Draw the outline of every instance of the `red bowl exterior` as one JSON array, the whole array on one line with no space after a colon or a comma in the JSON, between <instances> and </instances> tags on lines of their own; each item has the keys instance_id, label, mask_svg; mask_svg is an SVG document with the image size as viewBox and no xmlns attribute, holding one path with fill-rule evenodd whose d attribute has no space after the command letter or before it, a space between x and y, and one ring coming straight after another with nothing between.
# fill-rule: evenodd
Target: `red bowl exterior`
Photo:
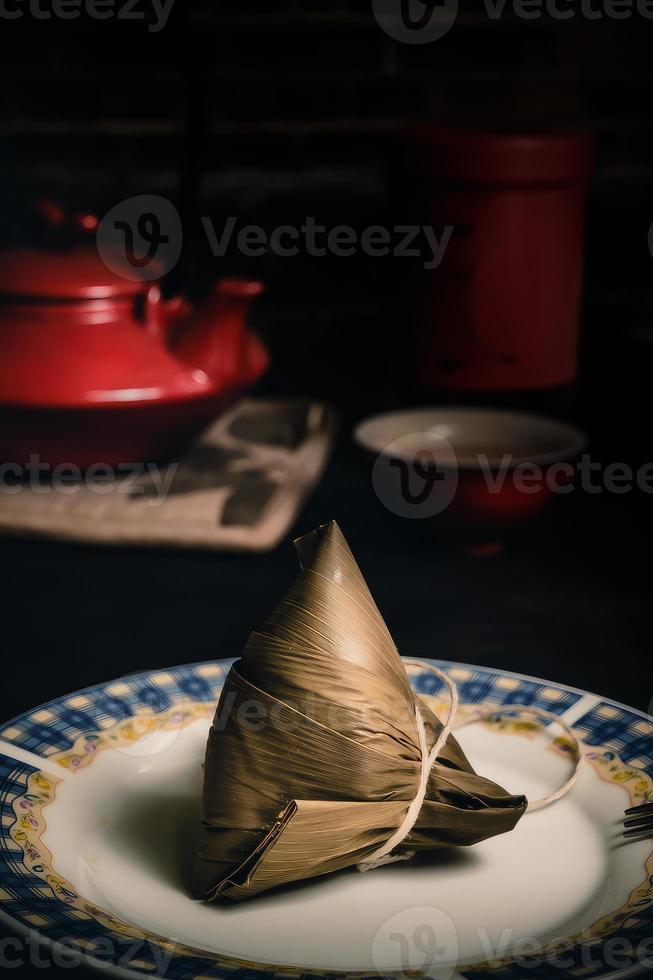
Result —
<instances>
[{"instance_id":1,"label":"red bowl exterior","mask_svg":"<svg viewBox=\"0 0 653 980\"><path fill-rule=\"evenodd\" d=\"M573 462L587 446L587 435L569 423L536 415L485 408L439 406L421 409L410 409L373 416L358 424L353 437L374 462L373 485L381 502L397 515L427 521L440 538L479 554L490 554L487 544L496 550L505 532L523 525L543 511L555 493L571 491L575 470ZM413 467L418 484L405 483Z\"/></svg>"},{"instance_id":2,"label":"red bowl exterior","mask_svg":"<svg viewBox=\"0 0 653 980\"><path fill-rule=\"evenodd\" d=\"M554 493L546 480L546 468L542 469L543 478L537 493L527 492L517 487L512 479L512 473L508 472L500 488L495 490L491 489L484 474L476 470L464 469L459 470L457 490L447 514L454 522L470 528L501 531L524 524L545 509Z\"/></svg>"}]
</instances>

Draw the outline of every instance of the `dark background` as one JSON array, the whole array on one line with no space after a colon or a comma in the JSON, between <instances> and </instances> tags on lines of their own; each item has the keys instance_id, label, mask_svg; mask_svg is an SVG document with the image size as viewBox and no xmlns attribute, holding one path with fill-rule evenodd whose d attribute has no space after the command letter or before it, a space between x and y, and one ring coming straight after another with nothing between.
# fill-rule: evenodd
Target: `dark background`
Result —
<instances>
[{"instance_id":1,"label":"dark background","mask_svg":"<svg viewBox=\"0 0 653 980\"><path fill-rule=\"evenodd\" d=\"M33 241L40 233L29 204L42 195L99 215L129 194L157 193L174 199L192 230L199 214L260 224L299 223L309 214L330 225L378 223L389 209L388 168L399 131L412 119L530 128L578 125L594 132L599 154L590 197L581 377L563 412L589 429L595 459L636 464L653 459L650 430L653 359L653 260L646 240L653 217L652 23L640 20L519 21L508 13L491 23L478 3L463 3L455 29L436 43L417 48L392 42L374 21L369 0L177 0L168 26L158 35L133 22L0 20L0 234L5 241ZM382 508L371 487L369 466L351 444L349 430L354 421L394 401L387 380L393 333L402 326L383 319L387 263L369 258L247 261L233 254L216 266L192 231L171 285L194 292L213 274L234 271L263 274L269 289L256 317L273 353L273 367L261 390L326 398L340 410L341 435L331 468L294 529L298 534L334 517L341 523L402 653L490 664L586 688L648 710L653 693L650 666L650 496L575 494L557 499L543 518L511 537L501 555L479 561L446 548L426 523L400 520ZM13 541L0 544L0 631L5 652L0 714L3 719L71 690L140 669L239 654L249 632L270 611L297 570L289 543L264 556L250 557L94 549Z\"/></svg>"},{"instance_id":2,"label":"dark background","mask_svg":"<svg viewBox=\"0 0 653 980\"><path fill-rule=\"evenodd\" d=\"M389 270L382 259L246 259L232 253L217 265L211 261L197 216L210 215L218 226L229 214L271 228L281 223L301 223L308 214L332 227L341 222L362 227L388 217L388 169L401 127L414 120L532 129L588 128L597 139L598 157L589 213L587 308L592 317L585 343L606 345L611 360L622 355L633 366L650 346L651 258L646 239L653 216L652 21L636 16L626 19L520 20L507 8L500 20L490 20L478 0L461 0L456 26L435 44L398 44L380 29L367 0L176 0L166 27L157 34L136 21L35 21L32 17L0 22L0 177L1 237L33 240L41 231L25 217L30 202L46 195L74 209L101 214L130 194L161 194L173 199L184 215L185 259L174 273L171 287L197 288L210 273L232 271L262 273L269 290L261 311L286 385L314 393L321 382L300 369L315 368L314 350L346 374L336 394L327 370L328 395L362 400L364 410L378 394L371 383L361 392L359 369L376 356L379 298ZM619 362L609 377L595 376L609 398Z\"/></svg>"}]
</instances>

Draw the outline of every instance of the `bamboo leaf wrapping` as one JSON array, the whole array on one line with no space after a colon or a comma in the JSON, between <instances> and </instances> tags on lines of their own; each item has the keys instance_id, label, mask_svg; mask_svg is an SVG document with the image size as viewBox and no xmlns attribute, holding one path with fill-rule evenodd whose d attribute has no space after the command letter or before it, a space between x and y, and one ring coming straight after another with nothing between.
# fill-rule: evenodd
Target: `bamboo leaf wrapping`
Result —
<instances>
[{"instance_id":1,"label":"bamboo leaf wrapping","mask_svg":"<svg viewBox=\"0 0 653 980\"><path fill-rule=\"evenodd\" d=\"M421 761L415 713L418 700L430 750L443 726L412 691L401 658L337 524L333 522L295 542L303 571L261 630L252 634L241 659L233 666L226 681L207 744L202 820L196 852L192 890L199 898L241 900L282 885L346 868L366 859L398 829L419 786ZM401 849L412 850L467 845L512 830L525 811L527 802L475 773L455 739L450 736L431 773L423 810Z\"/></svg>"}]
</instances>

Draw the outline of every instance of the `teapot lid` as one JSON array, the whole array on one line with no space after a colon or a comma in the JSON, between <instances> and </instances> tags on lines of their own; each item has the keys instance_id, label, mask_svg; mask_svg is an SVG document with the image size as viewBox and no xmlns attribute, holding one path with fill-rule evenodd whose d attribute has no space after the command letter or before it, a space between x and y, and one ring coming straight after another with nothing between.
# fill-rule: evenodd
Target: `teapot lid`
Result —
<instances>
[{"instance_id":1,"label":"teapot lid","mask_svg":"<svg viewBox=\"0 0 653 980\"><path fill-rule=\"evenodd\" d=\"M40 299L63 299L86 300L104 299L135 295L143 291L147 281L153 281L152 265L142 270L142 278L138 278L138 269L130 270L131 279L123 277L108 267L94 247L85 246L63 251L53 251L25 248L17 248L0 251L0 294Z\"/></svg>"}]
</instances>

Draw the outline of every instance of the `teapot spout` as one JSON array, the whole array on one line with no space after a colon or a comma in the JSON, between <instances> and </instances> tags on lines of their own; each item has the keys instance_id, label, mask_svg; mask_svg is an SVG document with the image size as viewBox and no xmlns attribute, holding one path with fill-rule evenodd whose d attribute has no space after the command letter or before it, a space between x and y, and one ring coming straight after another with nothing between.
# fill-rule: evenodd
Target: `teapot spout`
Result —
<instances>
[{"instance_id":1,"label":"teapot spout","mask_svg":"<svg viewBox=\"0 0 653 980\"><path fill-rule=\"evenodd\" d=\"M263 283L254 280L230 278L217 283L207 298L170 333L169 346L175 357L191 368L205 373L216 386L248 386L264 373L268 363L268 354L261 341L247 329L247 319L254 299L263 292Z\"/></svg>"}]
</instances>

